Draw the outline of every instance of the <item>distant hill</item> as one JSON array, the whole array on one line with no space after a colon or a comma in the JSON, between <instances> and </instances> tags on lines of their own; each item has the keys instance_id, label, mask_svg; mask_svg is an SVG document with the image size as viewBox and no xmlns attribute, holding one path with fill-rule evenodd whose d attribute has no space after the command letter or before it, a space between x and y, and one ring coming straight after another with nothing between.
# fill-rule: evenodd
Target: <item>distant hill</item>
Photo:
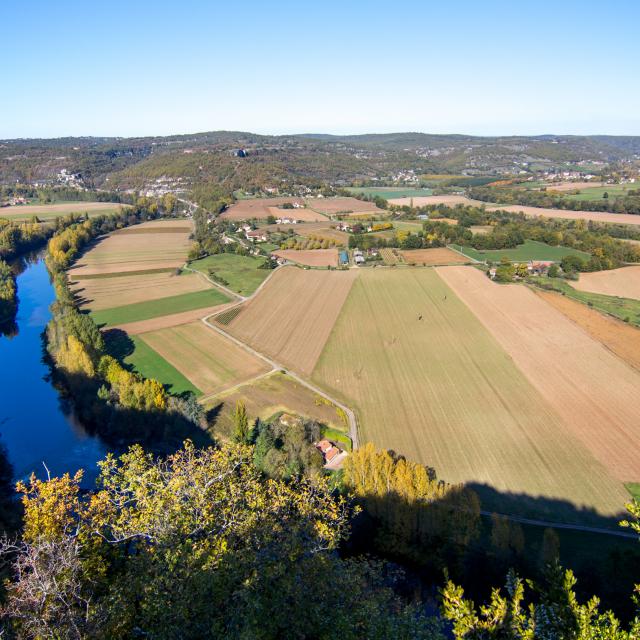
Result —
<instances>
[{"instance_id":1,"label":"distant hill","mask_svg":"<svg viewBox=\"0 0 640 640\"><path fill-rule=\"evenodd\" d=\"M568 136L556 135L489 137L462 135L438 135L413 132L343 136L320 134L270 136L234 131L216 131L161 137L123 138L95 137L0 140L0 184L31 183L57 183L62 170L74 175L87 187L126 190L180 190L197 195L204 191L229 194L236 189L275 189L297 184L316 186L327 184L338 186L378 179L384 182L430 173L500 176L524 171L589 165L597 169L610 163L640 160L640 137L622 136Z\"/></svg>"}]
</instances>

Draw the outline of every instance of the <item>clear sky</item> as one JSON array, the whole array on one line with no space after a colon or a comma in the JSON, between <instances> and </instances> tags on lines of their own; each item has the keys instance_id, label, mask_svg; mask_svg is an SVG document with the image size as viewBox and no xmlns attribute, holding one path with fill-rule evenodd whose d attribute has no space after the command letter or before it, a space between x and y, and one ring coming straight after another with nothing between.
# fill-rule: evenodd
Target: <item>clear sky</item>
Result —
<instances>
[{"instance_id":1,"label":"clear sky","mask_svg":"<svg viewBox=\"0 0 640 640\"><path fill-rule=\"evenodd\" d=\"M350 133L405 131L484 134L597 133L640 135L640 1L540 0L536 3L489 0L366 2L362 0L277 2L245 0L126 0L0 0L0 138L78 135L159 135L223 129L271 133L313 132Z\"/></svg>"}]
</instances>

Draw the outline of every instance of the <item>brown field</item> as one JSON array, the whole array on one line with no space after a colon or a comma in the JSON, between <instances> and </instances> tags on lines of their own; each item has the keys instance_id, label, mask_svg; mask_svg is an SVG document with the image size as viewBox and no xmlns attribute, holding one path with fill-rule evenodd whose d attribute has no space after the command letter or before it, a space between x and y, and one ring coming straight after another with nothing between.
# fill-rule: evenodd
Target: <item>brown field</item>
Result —
<instances>
[{"instance_id":1,"label":"brown field","mask_svg":"<svg viewBox=\"0 0 640 640\"><path fill-rule=\"evenodd\" d=\"M373 203L364 201L351 197L338 197L336 198L307 198L306 203L308 207L327 215L333 215L346 212L376 214L385 212Z\"/></svg>"},{"instance_id":2,"label":"brown field","mask_svg":"<svg viewBox=\"0 0 640 640\"><path fill-rule=\"evenodd\" d=\"M554 292L534 289L535 293L561 312L590 335L630 365L640 371L640 329L600 312L566 296Z\"/></svg>"},{"instance_id":3,"label":"brown field","mask_svg":"<svg viewBox=\"0 0 640 640\"><path fill-rule=\"evenodd\" d=\"M322 423L340 430L345 430L345 425L336 412L335 406L328 403L291 377L278 371L223 393L205 402L207 408L220 407L215 419L214 430L216 435L231 438L233 434L233 414L237 400L243 402L251 419L258 418L265 420L280 412L293 413Z\"/></svg>"},{"instance_id":4,"label":"brown field","mask_svg":"<svg viewBox=\"0 0 640 640\"><path fill-rule=\"evenodd\" d=\"M275 273L255 298L246 303L242 311L224 329L262 352L300 373L310 374L328 338L334 323L357 275L357 271L325 271L303 270L293 267L285 267Z\"/></svg>"},{"instance_id":5,"label":"brown field","mask_svg":"<svg viewBox=\"0 0 640 640\"><path fill-rule=\"evenodd\" d=\"M493 205L487 204L487 210L493 211L498 209L504 211L514 213L521 212L528 216L534 217L539 216L561 219L579 219L607 223L640 225L640 215L600 212L576 211L557 209L551 209L519 205Z\"/></svg>"},{"instance_id":6,"label":"brown field","mask_svg":"<svg viewBox=\"0 0 640 640\"><path fill-rule=\"evenodd\" d=\"M640 300L640 266L629 266L618 269L588 273L581 273L578 281L570 283L574 288L582 291L627 298L631 298Z\"/></svg>"},{"instance_id":7,"label":"brown field","mask_svg":"<svg viewBox=\"0 0 640 640\"><path fill-rule=\"evenodd\" d=\"M492 229L492 225L473 225L469 227L469 228L474 235L478 234L482 235L490 233Z\"/></svg>"},{"instance_id":8,"label":"brown field","mask_svg":"<svg viewBox=\"0 0 640 640\"><path fill-rule=\"evenodd\" d=\"M529 289L520 285L497 285L476 269L466 267L443 267L436 270L490 331L533 385L563 420L570 432L614 475L622 481L638 481L640 473L640 374L617 357Z\"/></svg>"},{"instance_id":9,"label":"brown field","mask_svg":"<svg viewBox=\"0 0 640 640\"><path fill-rule=\"evenodd\" d=\"M143 334L139 337L179 371L205 394L220 392L269 371L270 367L264 361L249 353L231 341L199 321Z\"/></svg>"},{"instance_id":10,"label":"brown field","mask_svg":"<svg viewBox=\"0 0 640 640\"><path fill-rule=\"evenodd\" d=\"M319 223L306 223L296 225L295 231L299 235L304 237L315 236L333 241L341 245L347 245L349 234L331 227L325 224Z\"/></svg>"},{"instance_id":11,"label":"brown field","mask_svg":"<svg viewBox=\"0 0 640 640\"><path fill-rule=\"evenodd\" d=\"M139 321L116 325L108 328L116 328L122 330L131 335L137 335L176 326L190 323L213 314L221 312L236 303L232 302L219 305L191 310Z\"/></svg>"},{"instance_id":12,"label":"brown field","mask_svg":"<svg viewBox=\"0 0 640 640\"><path fill-rule=\"evenodd\" d=\"M52 214L50 217L65 215L69 213L82 213L87 212L96 214L101 212L118 210L129 206L110 202L71 202L69 203L58 203L43 205L17 205L0 208L0 217L14 218L18 217L27 219L34 215Z\"/></svg>"},{"instance_id":13,"label":"brown field","mask_svg":"<svg viewBox=\"0 0 640 640\"><path fill-rule=\"evenodd\" d=\"M77 279L84 275L118 273L151 269L180 267L184 264L190 244L189 232L182 230L171 233L166 232L167 221L152 221L139 226L149 232L137 234L125 234L117 232L101 238L84 254L78 260L69 272L70 277ZM156 233L151 232L156 226L163 231Z\"/></svg>"},{"instance_id":14,"label":"brown field","mask_svg":"<svg viewBox=\"0 0 640 640\"><path fill-rule=\"evenodd\" d=\"M164 272L155 274L109 277L90 279L77 279L70 283L71 289L78 297L81 306L88 307L93 311L145 301L157 299L211 288L210 284L203 278L196 274L186 274L177 276L172 272Z\"/></svg>"},{"instance_id":15,"label":"brown field","mask_svg":"<svg viewBox=\"0 0 640 640\"><path fill-rule=\"evenodd\" d=\"M279 205L287 203L296 203L303 204L304 200L300 198L257 198L251 199L241 200L232 205L220 215L221 218L234 220L259 219L264 219L271 215L278 217L282 216L314 221L315 220L326 220L326 217L304 208L299 208L287 210L277 208Z\"/></svg>"},{"instance_id":16,"label":"brown field","mask_svg":"<svg viewBox=\"0 0 640 640\"><path fill-rule=\"evenodd\" d=\"M453 207L458 204L478 206L486 203L470 199L465 196L455 195L433 195L435 196L405 197L387 200L390 205L403 206L410 206L412 199L414 207L419 207L431 205L437 205L441 204Z\"/></svg>"},{"instance_id":17,"label":"brown field","mask_svg":"<svg viewBox=\"0 0 640 640\"><path fill-rule=\"evenodd\" d=\"M273 255L307 266L317 267L338 266L338 253L337 249L316 249L314 250L280 250L272 252Z\"/></svg>"},{"instance_id":18,"label":"brown field","mask_svg":"<svg viewBox=\"0 0 640 640\"><path fill-rule=\"evenodd\" d=\"M605 186L603 182L596 181L590 182L581 182L571 182L549 183L545 186L548 191L554 191L563 192L583 189L593 187L600 187Z\"/></svg>"},{"instance_id":19,"label":"brown field","mask_svg":"<svg viewBox=\"0 0 640 640\"><path fill-rule=\"evenodd\" d=\"M442 270L463 269L484 276L471 267L449 267L434 269L369 269L360 272L311 377L355 410L359 420L360 442L370 441L432 467L446 481L488 485L499 491L565 500L577 505L585 504L609 514L621 511L628 495L622 486L565 427L562 420L522 373L492 335L437 274ZM538 500L537 508L551 516L564 509L547 500Z\"/></svg>"},{"instance_id":20,"label":"brown field","mask_svg":"<svg viewBox=\"0 0 640 640\"><path fill-rule=\"evenodd\" d=\"M400 252L405 262L409 264L421 264L431 266L437 265L458 264L465 264L471 261L458 253L447 248L434 248L432 249L404 250Z\"/></svg>"},{"instance_id":21,"label":"brown field","mask_svg":"<svg viewBox=\"0 0 640 640\"><path fill-rule=\"evenodd\" d=\"M446 223L452 225L457 225L459 220L450 218L443 217L441 218L431 218L430 220L434 222L441 222Z\"/></svg>"}]
</instances>

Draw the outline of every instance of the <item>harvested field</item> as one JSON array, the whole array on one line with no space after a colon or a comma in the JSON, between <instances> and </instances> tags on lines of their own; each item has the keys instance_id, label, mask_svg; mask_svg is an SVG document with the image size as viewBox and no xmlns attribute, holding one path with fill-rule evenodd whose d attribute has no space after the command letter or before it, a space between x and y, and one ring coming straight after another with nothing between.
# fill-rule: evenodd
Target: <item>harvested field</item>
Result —
<instances>
[{"instance_id":1,"label":"harvested field","mask_svg":"<svg viewBox=\"0 0 640 640\"><path fill-rule=\"evenodd\" d=\"M305 208L283 209L279 209L278 205L289 203L293 204L296 203L303 204L305 200L298 198L258 198L238 201L220 215L220 218L234 220L265 219L271 215L278 217L289 217L299 220L307 220L311 221L322 220L326 220L326 217L322 215Z\"/></svg>"},{"instance_id":2,"label":"harvested field","mask_svg":"<svg viewBox=\"0 0 640 640\"><path fill-rule=\"evenodd\" d=\"M357 271L325 271L303 270L293 267L286 267L277 271L256 296L245 304L242 311L224 329L258 350L300 373L310 374L331 332L334 323L357 275Z\"/></svg>"},{"instance_id":3,"label":"harvested field","mask_svg":"<svg viewBox=\"0 0 640 640\"><path fill-rule=\"evenodd\" d=\"M56 203L44 205L17 205L0 208L0 218L5 218L16 221L23 220L30 220L32 216L36 215L42 220L47 220L54 219L72 213L88 213L90 217L101 214L115 213L128 206L117 203L107 202L70 202L68 203Z\"/></svg>"},{"instance_id":4,"label":"harvested field","mask_svg":"<svg viewBox=\"0 0 640 640\"><path fill-rule=\"evenodd\" d=\"M431 249L406 250L400 252L405 262L409 264L419 264L431 266L437 265L460 264L470 263L469 259L463 256L458 253L447 248L435 248Z\"/></svg>"},{"instance_id":5,"label":"harvested field","mask_svg":"<svg viewBox=\"0 0 640 640\"><path fill-rule=\"evenodd\" d=\"M551 209L519 205L492 205L485 203L490 211L498 209L508 212L515 213L521 212L528 216L532 217L541 216L550 218L591 220L597 222L634 225L640 225L640 215L601 212L575 211L559 209Z\"/></svg>"},{"instance_id":6,"label":"harvested field","mask_svg":"<svg viewBox=\"0 0 640 640\"><path fill-rule=\"evenodd\" d=\"M222 311L236 303L226 303L213 306L204 307L182 312L169 314L145 320L119 324L112 326L123 331L131 335L137 335L148 332L189 323Z\"/></svg>"},{"instance_id":7,"label":"harvested field","mask_svg":"<svg viewBox=\"0 0 640 640\"><path fill-rule=\"evenodd\" d=\"M316 249L314 250L280 250L272 252L272 254L285 259L302 265L316 267L338 267L338 253L337 249Z\"/></svg>"},{"instance_id":8,"label":"harvested field","mask_svg":"<svg viewBox=\"0 0 640 640\"><path fill-rule=\"evenodd\" d=\"M379 214L384 212L373 203L360 200L350 197L338 197L336 198L307 198L306 203L308 207L324 214L329 215L341 214L349 212L356 213L366 213Z\"/></svg>"},{"instance_id":9,"label":"harvested field","mask_svg":"<svg viewBox=\"0 0 640 640\"><path fill-rule=\"evenodd\" d=\"M207 408L219 407L213 427L214 434L229 439L233 436L233 415L237 401L243 402L249 416L266 420L281 412L293 413L322 423L339 430L344 430L345 426L335 407L292 378L280 372L274 372L272 374L223 393L205 402Z\"/></svg>"},{"instance_id":10,"label":"harvested field","mask_svg":"<svg viewBox=\"0 0 640 640\"><path fill-rule=\"evenodd\" d=\"M270 368L264 361L252 355L231 341L200 322L197 322L143 334L139 337L149 346L187 378L191 383L205 394L219 392L267 372Z\"/></svg>"},{"instance_id":11,"label":"harvested field","mask_svg":"<svg viewBox=\"0 0 640 640\"><path fill-rule=\"evenodd\" d=\"M69 271L69 276L75 279L85 275L121 273L154 269L181 267L184 263L190 245L189 232L177 229L175 233L168 233L166 224L161 221L152 221L139 226L149 232L137 234L125 234L117 232L101 238L93 244L91 248L80 257ZM156 233L151 232L156 226L163 231Z\"/></svg>"},{"instance_id":12,"label":"harvested field","mask_svg":"<svg viewBox=\"0 0 640 640\"><path fill-rule=\"evenodd\" d=\"M534 292L552 306L560 311L592 337L640 372L640 329L604 314L588 306L570 298L554 292L541 290L536 288Z\"/></svg>"},{"instance_id":13,"label":"harvested field","mask_svg":"<svg viewBox=\"0 0 640 640\"><path fill-rule=\"evenodd\" d=\"M452 225L457 225L459 220L451 218L442 217L440 218L430 218L430 221L435 222L440 222Z\"/></svg>"},{"instance_id":14,"label":"harvested field","mask_svg":"<svg viewBox=\"0 0 640 640\"><path fill-rule=\"evenodd\" d=\"M492 232L492 225L473 225L469 227L471 232L475 235L485 235Z\"/></svg>"},{"instance_id":15,"label":"harvested field","mask_svg":"<svg viewBox=\"0 0 640 640\"><path fill-rule=\"evenodd\" d=\"M640 300L640 266L630 266L622 268L597 272L587 273L581 273L578 281L570 283L574 288L582 291L620 297L636 299Z\"/></svg>"},{"instance_id":16,"label":"harvested field","mask_svg":"<svg viewBox=\"0 0 640 640\"><path fill-rule=\"evenodd\" d=\"M197 291L210 289L211 285L198 274L184 274L177 276L172 272L162 272L156 274L109 277L82 279L75 280L70 283L71 290L77 297L82 307L89 308L94 311L151 300Z\"/></svg>"},{"instance_id":17,"label":"harvested field","mask_svg":"<svg viewBox=\"0 0 640 640\"><path fill-rule=\"evenodd\" d=\"M455 195L435 195L431 196L408 198L397 198L388 200L390 205L403 206L410 206L413 200L413 207L421 207L431 205L439 205L441 204L453 207L458 204L479 206L487 203L482 202L470 199L465 196Z\"/></svg>"},{"instance_id":18,"label":"harvested field","mask_svg":"<svg viewBox=\"0 0 640 640\"><path fill-rule=\"evenodd\" d=\"M313 372L313 378L358 411L362 442L371 441L435 468L439 476L448 481L487 485L498 490L557 499L588 505L607 515L621 511L627 492L564 427L561 419L515 366L499 344L432 269L399 270L381 269L363 271L354 285L327 344ZM537 512L561 518L562 503L538 500ZM447 267L467 270L484 276L471 267Z\"/></svg>"},{"instance_id":19,"label":"harvested field","mask_svg":"<svg viewBox=\"0 0 640 640\"><path fill-rule=\"evenodd\" d=\"M464 267L444 267L437 271L479 318L544 398L564 421L567 430L589 450L614 476L623 481L638 481L640 472L640 374L593 339L561 313L527 288L520 285L499 285L492 282L477 270Z\"/></svg>"},{"instance_id":20,"label":"harvested field","mask_svg":"<svg viewBox=\"0 0 640 640\"><path fill-rule=\"evenodd\" d=\"M143 222L143 224L124 228L114 232L119 235L130 235L154 233L191 233L192 229L191 225L184 225L186 224L171 226L167 226L145 227Z\"/></svg>"}]
</instances>

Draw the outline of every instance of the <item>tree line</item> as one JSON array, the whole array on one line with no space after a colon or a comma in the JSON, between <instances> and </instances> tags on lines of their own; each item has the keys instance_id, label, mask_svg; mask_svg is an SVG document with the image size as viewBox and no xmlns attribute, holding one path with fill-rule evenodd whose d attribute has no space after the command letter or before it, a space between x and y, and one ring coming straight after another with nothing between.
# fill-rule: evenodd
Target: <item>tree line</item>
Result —
<instances>
[{"instance_id":1,"label":"tree line","mask_svg":"<svg viewBox=\"0 0 640 640\"><path fill-rule=\"evenodd\" d=\"M437 505L448 493L427 472L368 446L345 470L345 482L354 492L344 497L334 491L327 477L281 479L263 475L254 463L253 447L237 443L199 449L187 441L179 451L158 460L137 444L118 457L109 454L102 462L94 491L80 491L81 474L18 483L24 514L21 537L0 541L0 555L9 567L0 609L6 638L170 638L345 639L504 640L633 640L640 632L640 617L627 628L609 611L601 611L596 597L582 603L575 594L576 579L551 556L540 582L524 581L510 570L504 589L494 588L488 602L479 608L453 579L445 580L434 603L423 599L408 575L395 564L371 556L342 553L361 503L396 493L402 501ZM447 520L451 535L469 535L462 509ZM639 531L640 504L632 505L629 525ZM431 517L417 511L429 532ZM508 541L503 528L495 537Z\"/></svg>"},{"instance_id":2,"label":"tree line","mask_svg":"<svg viewBox=\"0 0 640 640\"><path fill-rule=\"evenodd\" d=\"M144 207L139 206L116 215L99 216L73 224L57 232L49 241L45 261L52 277L56 300L52 306L52 318L47 327L47 351L54 369L56 382L71 396L78 416L85 425L97 431L101 437L113 443L140 442L155 442L161 448L194 431L198 432L201 413L194 409L194 398L170 396L160 382L142 376L125 368L109 351L103 335L91 316L78 310L75 298L68 285L66 270L93 239L122 227L155 217L157 213L151 213Z\"/></svg>"},{"instance_id":3,"label":"tree line","mask_svg":"<svg viewBox=\"0 0 640 640\"><path fill-rule=\"evenodd\" d=\"M469 190L469 197L477 200L502 204L530 206L545 208L552 208L570 210L581 210L633 214L640 214L640 197L636 191L629 191L627 195L590 200L574 200L559 194L543 191L503 187L487 187L474 187Z\"/></svg>"}]
</instances>

